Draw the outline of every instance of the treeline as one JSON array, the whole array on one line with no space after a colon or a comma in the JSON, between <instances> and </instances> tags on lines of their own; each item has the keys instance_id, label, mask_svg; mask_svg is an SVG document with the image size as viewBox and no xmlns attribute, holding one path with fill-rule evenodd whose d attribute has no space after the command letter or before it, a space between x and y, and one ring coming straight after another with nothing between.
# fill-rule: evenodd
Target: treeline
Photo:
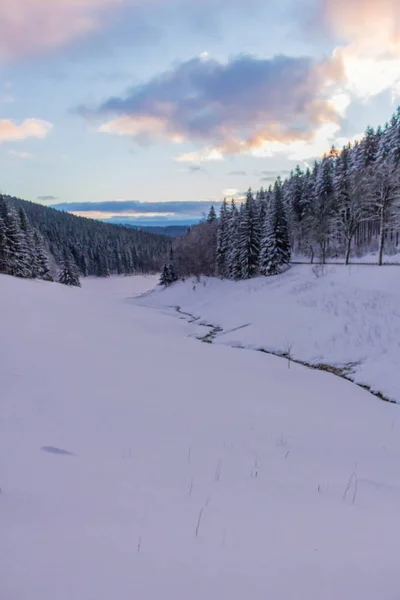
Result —
<instances>
[{"instance_id":1,"label":"treeline","mask_svg":"<svg viewBox=\"0 0 400 600\"><path fill-rule=\"evenodd\" d=\"M213 275L234 279L247 279L257 274L272 275L279 273L287 267L292 254L323 263L330 257L342 257L347 265L352 253L361 256L369 252L378 252L377 263L382 266L384 252L395 253L399 246L400 202L400 107L383 129L368 127L363 140L343 147L339 152L335 147L310 169L303 170L298 166L283 183L280 178L267 190L262 189L255 193L249 190L243 203L238 207L235 202L223 203L218 218L213 208L206 221L192 228L183 239L175 243L175 269L178 276Z\"/></svg>"},{"instance_id":2,"label":"treeline","mask_svg":"<svg viewBox=\"0 0 400 600\"><path fill-rule=\"evenodd\" d=\"M64 283L78 285L80 276L94 275L103 277L113 274L149 273L159 271L170 248L170 241L164 236L121 226L108 224L76 216L37 204L7 196L1 196L1 201L4 213L8 213L6 220L13 221L17 215L21 229L21 214L36 237L41 240L44 251L56 265L52 273ZM20 270L16 273L14 268L7 267L7 272L23 277L36 277L28 271ZM24 243L32 253L36 252L30 234ZM15 252L8 249L9 254Z\"/></svg>"},{"instance_id":3,"label":"treeline","mask_svg":"<svg viewBox=\"0 0 400 600\"><path fill-rule=\"evenodd\" d=\"M216 275L237 280L250 278L257 274L274 275L283 271L290 262L290 248L288 224L283 198L283 186L279 177L273 188L268 192L260 191L255 197L250 189L245 201L238 207L233 199L229 204L225 199L218 218L212 206L206 221L192 228L184 238L175 242L174 259L168 263L173 265L176 275L180 277L205 275L210 276Z\"/></svg>"},{"instance_id":4,"label":"treeline","mask_svg":"<svg viewBox=\"0 0 400 600\"><path fill-rule=\"evenodd\" d=\"M38 230L32 226L22 206L17 210L2 198L0 198L0 273L7 274L23 278L37 278L49 281L53 279L50 272L49 261L43 238Z\"/></svg>"}]
</instances>

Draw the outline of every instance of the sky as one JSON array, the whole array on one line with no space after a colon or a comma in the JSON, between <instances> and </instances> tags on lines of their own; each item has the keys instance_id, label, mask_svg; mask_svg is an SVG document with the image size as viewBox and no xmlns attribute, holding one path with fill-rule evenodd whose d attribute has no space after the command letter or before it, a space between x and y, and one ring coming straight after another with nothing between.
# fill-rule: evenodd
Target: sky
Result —
<instances>
[{"instance_id":1,"label":"sky","mask_svg":"<svg viewBox=\"0 0 400 600\"><path fill-rule=\"evenodd\" d=\"M339 146L361 137L367 125L385 124L400 103L400 2L396 0L177 0L12 0L0 0L0 160L1 192L95 218L142 223L184 223L198 220L212 203L218 203L225 197L241 197L245 190L269 186L278 175L284 178L298 163L304 169L333 145Z\"/></svg>"}]
</instances>

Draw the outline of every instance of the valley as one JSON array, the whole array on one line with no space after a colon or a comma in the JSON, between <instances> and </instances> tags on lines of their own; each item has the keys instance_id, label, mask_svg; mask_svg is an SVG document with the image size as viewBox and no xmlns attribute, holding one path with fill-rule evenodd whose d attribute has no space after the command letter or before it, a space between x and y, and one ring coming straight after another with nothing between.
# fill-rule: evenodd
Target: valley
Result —
<instances>
[{"instance_id":1,"label":"valley","mask_svg":"<svg viewBox=\"0 0 400 600\"><path fill-rule=\"evenodd\" d=\"M398 542L397 517L400 497L398 407L380 400L351 383L317 371L263 353L240 351L230 346L237 342L249 346L268 343L278 347L276 315L261 330L258 314L271 312L279 285L305 289L300 294L306 312L307 287L323 286L315 298L328 309L329 288L336 299L342 271L316 280L296 267L279 279L235 283L206 280L199 284L189 281L153 291L157 277L85 278L82 289L44 282L1 276L0 310L9 317L1 323L2 398L0 428L0 575L6 600L71 600L96 600L173 597L178 600L226 597L239 600L249 594L256 600L270 596L278 600L319 596L322 589L325 600L395 598L398 589L397 562ZM209 345L194 339L208 330L168 307L179 303L184 310L225 327ZM233 285L224 300L219 303L220 286ZM247 319L244 314L242 285L247 287ZM363 276L354 274L354 285L367 285ZM326 332L318 343L330 350ZM263 288L270 285L271 305Z\"/></svg>"}]
</instances>

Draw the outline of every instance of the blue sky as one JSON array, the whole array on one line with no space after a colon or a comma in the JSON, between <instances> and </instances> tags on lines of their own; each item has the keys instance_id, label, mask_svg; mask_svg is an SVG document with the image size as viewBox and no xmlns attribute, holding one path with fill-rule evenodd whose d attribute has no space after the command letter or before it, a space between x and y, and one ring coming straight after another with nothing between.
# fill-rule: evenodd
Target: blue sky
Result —
<instances>
[{"instance_id":1,"label":"blue sky","mask_svg":"<svg viewBox=\"0 0 400 600\"><path fill-rule=\"evenodd\" d=\"M400 8L397 0L250 0L245 3L235 0L13 0L12 6L0 6L0 171L2 192L51 205L57 203L79 214L101 218L170 222L199 218L209 204L231 196L239 197L249 187L267 186L279 174L285 175L298 163L304 167L335 143L339 146L360 136L368 124L385 123L400 102Z\"/></svg>"}]
</instances>

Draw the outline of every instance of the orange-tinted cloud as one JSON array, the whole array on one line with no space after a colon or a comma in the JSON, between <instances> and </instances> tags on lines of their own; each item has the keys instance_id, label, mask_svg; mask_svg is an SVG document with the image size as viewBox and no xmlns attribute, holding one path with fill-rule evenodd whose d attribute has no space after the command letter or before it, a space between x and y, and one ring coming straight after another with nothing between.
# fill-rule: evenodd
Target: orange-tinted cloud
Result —
<instances>
[{"instance_id":1,"label":"orange-tinted cloud","mask_svg":"<svg viewBox=\"0 0 400 600\"><path fill-rule=\"evenodd\" d=\"M104 119L105 123L99 128L102 132L129 136L139 141L144 137L178 142L183 140L200 141L207 146L200 152L180 154L176 159L180 162L201 162L220 159L223 154L246 152L261 146L267 141L286 143L296 140L312 140L315 131L325 124L340 121L341 113L332 98L332 89L343 76L342 62L339 57L318 62L302 57L277 56L271 59L259 59L252 56L240 56L224 64L204 56L200 56L184 62L141 85L130 90L120 98L114 96L94 111L81 109L82 114Z\"/></svg>"},{"instance_id":2,"label":"orange-tinted cloud","mask_svg":"<svg viewBox=\"0 0 400 600\"><path fill-rule=\"evenodd\" d=\"M8 59L23 56L29 53L60 46L72 40L95 30L101 26L103 13L107 9L121 5L127 0L0 0L0 59Z\"/></svg>"},{"instance_id":3,"label":"orange-tinted cloud","mask_svg":"<svg viewBox=\"0 0 400 600\"><path fill-rule=\"evenodd\" d=\"M327 24L336 35L346 42L366 42L373 42L378 39L384 42L383 53L390 44L397 45L400 40L400 0L323 0L323 12Z\"/></svg>"},{"instance_id":4,"label":"orange-tinted cloud","mask_svg":"<svg viewBox=\"0 0 400 600\"><path fill-rule=\"evenodd\" d=\"M347 80L347 89L361 98L367 98L388 89L395 95L399 95L400 75L399 63L400 59L400 0L322 0L322 17L326 25L341 44L335 51L334 56L342 62Z\"/></svg>"},{"instance_id":5,"label":"orange-tinted cloud","mask_svg":"<svg viewBox=\"0 0 400 600\"><path fill-rule=\"evenodd\" d=\"M34 138L43 139L49 134L52 128L52 124L39 119L26 119L19 124L19 125L9 120L2 119L0 122L0 142L9 141L17 141L24 140L28 138Z\"/></svg>"},{"instance_id":6,"label":"orange-tinted cloud","mask_svg":"<svg viewBox=\"0 0 400 600\"><path fill-rule=\"evenodd\" d=\"M99 220L109 219L116 216L121 217L128 217L132 219L137 219L139 220L144 217L148 218L163 217L170 217L174 216L174 213L168 212L147 212L143 213L135 211L116 212L108 211L109 212L101 211L83 211L71 211L71 214L78 216L87 218L91 218Z\"/></svg>"}]
</instances>

